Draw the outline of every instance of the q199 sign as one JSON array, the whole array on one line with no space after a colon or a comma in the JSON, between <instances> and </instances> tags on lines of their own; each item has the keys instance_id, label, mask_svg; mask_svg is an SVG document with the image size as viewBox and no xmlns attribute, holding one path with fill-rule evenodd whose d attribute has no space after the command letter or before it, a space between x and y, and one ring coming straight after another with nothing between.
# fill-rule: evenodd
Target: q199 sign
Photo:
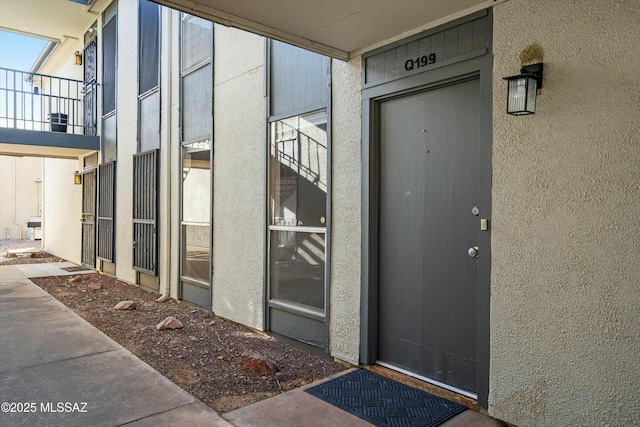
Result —
<instances>
[{"instance_id":1,"label":"q199 sign","mask_svg":"<svg viewBox=\"0 0 640 427\"><path fill-rule=\"evenodd\" d=\"M431 54L418 57L414 59L408 59L405 63L404 67L406 71L410 71L415 69L424 67L436 63L436 53L431 53Z\"/></svg>"}]
</instances>

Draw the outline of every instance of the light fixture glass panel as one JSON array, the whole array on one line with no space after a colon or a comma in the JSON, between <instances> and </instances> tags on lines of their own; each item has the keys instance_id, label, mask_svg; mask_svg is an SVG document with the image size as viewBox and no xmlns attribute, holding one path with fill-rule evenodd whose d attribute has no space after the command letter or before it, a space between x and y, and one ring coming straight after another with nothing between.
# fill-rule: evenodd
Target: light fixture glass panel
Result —
<instances>
[{"instance_id":1,"label":"light fixture glass panel","mask_svg":"<svg viewBox=\"0 0 640 427\"><path fill-rule=\"evenodd\" d=\"M533 76L521 75L508 78L507 110L507 114L518 115L535 114L536 102L537 81Z\"/></svg>"},{"instance_id":2,"label":"light fixture glass panel","mask_svg":"<svg viewBox=\"0 0 640 427\"><path fill-rule=\"evenodd\" d=\"M536 79L531 77L527 77L528 82L527 87L527 96L526 111L534 115L536 107L536 101L537 83Z\"/></svg>"},{"instance_id":3,"label":"light fixture glass panel","mask_svg":"<svg viewBox=\"0 0 640 427\"><path fill-rule=\"evenodd\" d=\"M526 89L526 77L516 77L508 81L508 89L507 112L511 114L520 112L525 109L527 92Z\"/></svg>"}]
</instances>

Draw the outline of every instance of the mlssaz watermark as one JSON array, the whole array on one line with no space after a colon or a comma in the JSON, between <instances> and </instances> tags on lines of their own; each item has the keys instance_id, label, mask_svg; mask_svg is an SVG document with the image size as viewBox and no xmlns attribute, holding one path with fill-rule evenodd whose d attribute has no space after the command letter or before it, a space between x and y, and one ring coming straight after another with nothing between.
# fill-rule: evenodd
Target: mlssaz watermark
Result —
<instances>
[{"instance_id":1,"label":"mlssaz watermark","mask_svg":"<svg viewBox=\"0 0 640 427\"><path fill-rule=\"evenodd\" d=\"M4 413L34 413L38 412L43 413L87 413L87 402L18 402L4 402L0 404L0 411Z\"/></svg>"}]
</instances>

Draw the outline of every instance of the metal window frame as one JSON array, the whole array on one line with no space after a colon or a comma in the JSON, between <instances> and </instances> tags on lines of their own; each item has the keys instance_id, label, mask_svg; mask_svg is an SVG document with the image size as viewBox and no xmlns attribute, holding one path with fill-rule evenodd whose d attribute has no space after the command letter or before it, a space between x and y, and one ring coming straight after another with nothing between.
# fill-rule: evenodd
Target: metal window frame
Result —
<instances>
[{"instance_id":1,"label":"metal window frame","mask_svg":"<svg viewBox=\"0 0 640 427\"><path fill-rule=\"evenodd\" d=\"M215 74L214 61L215 47L214 43L215 37L215 25L211 23L211 50L209 58L183 71L182 66L183 42L183 23L192 16L197 17L181 12L179 23L179 100L180 112L178 120L179 124L179 137L180 141L179 158L180 181L179 192L179 240L180 244L178 264L178 298L182 300L184 287L182 282L201 287L207 287L209 292L207 308L211 309L213 296L213 194L214 172L213 167L214 147L213 143L214 123L214 80ZM183 221L183 186L182 171L184 162L183 147L202 140L190 141L184 141L183 103L185 102L184 96L183 83L185 77L205 67L211 65L211 122L209 135L210 147L209 151L210 165L210 190L211 194L210 207L210 215L208 224ZM182 249L184 236L182 228L186 225L209 226L209 278L208 285L188 277L183 276L183 254Z\"/></svg>"},{"instance_id":2,"label":"metal window frame","mask_svg":"<svg viewBox=\"0 0 640 427\"><path fill-rule=\"evenodd\" d=\"M108 111L104 110L104 103L105 95L104 97L105 84L102 85L102 97L101 101L102 111L102 116L103 120L110 115L115 113L117 109L118 96L117 95L118 82L117 75L118 49L118 0L114 0L112 4L115 9L112 16L108 19L106 19L107 13L107 9L102 13L103 20L101 28L103 39L105 38L104 33L104 29L107 25L113 23L115 25L114 56L113 60L114 72L114 82L113 86L114 96L114 105L112 110ZM102 59L103 66L101 70L102 78L104 83L105 65L105 57L104 40L103 40Z\"/></svg>"},{"instance_id":3,"label":"metal window frame","mask_svg":"<svg viewBox=\"0 0 640 427\"><path fill-rule=\"evenodd\" d=\"M264 88L266 124L265 131L265 165L265 192L264 217L266 234L264 242L264 251L265 255L264 264L265 277L263 290L264 294L264 329L269 331L271 322L270 310L273 308L307 318L324 322L324 328L326 339L324 351L330 354L330 320L331 306L330 302L331 266L332 203L332 61L329 57L326 73L328 74L328 99L325 107L308 111L297 111L292 114L273 116L271 112L271 39L265 38L265 84ZM285 302L272 301L270 297L271 284L270 279L271 274L270 267L271 254L270 245L271 227L280 227L271 225L269 202L271 196L270 159L271 123L286 118L325 110L327 117L326 131L327 135L327 198L326 205L325 242L324 295L325 301L322 315L303 306L299 306ZM290 231L296 231L297 227L291 227ZM309 228L317 232L315 227Z\"/></svg>"}]
</instances>

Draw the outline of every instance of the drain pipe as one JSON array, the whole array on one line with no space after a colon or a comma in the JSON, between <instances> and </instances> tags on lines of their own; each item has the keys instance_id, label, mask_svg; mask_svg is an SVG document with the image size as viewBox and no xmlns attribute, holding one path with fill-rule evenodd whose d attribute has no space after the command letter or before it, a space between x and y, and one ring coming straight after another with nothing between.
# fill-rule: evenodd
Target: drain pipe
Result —
<instances>
[{"instance_id":1,"label":"drain pipe","mask_svg":"<svg viewBox=\"0 0 640 427\"><path fill-rule=\"evenodd\" d=\"M14 186L13 191L12 207L13 211L12 212L13 216L12 220L13 224L19 227L19 240L23 239L22 238L22 224L16 223L17 197L17 159L18 158L14 157L13 168L13 182Z\"/></svg>"}]
</instances>

